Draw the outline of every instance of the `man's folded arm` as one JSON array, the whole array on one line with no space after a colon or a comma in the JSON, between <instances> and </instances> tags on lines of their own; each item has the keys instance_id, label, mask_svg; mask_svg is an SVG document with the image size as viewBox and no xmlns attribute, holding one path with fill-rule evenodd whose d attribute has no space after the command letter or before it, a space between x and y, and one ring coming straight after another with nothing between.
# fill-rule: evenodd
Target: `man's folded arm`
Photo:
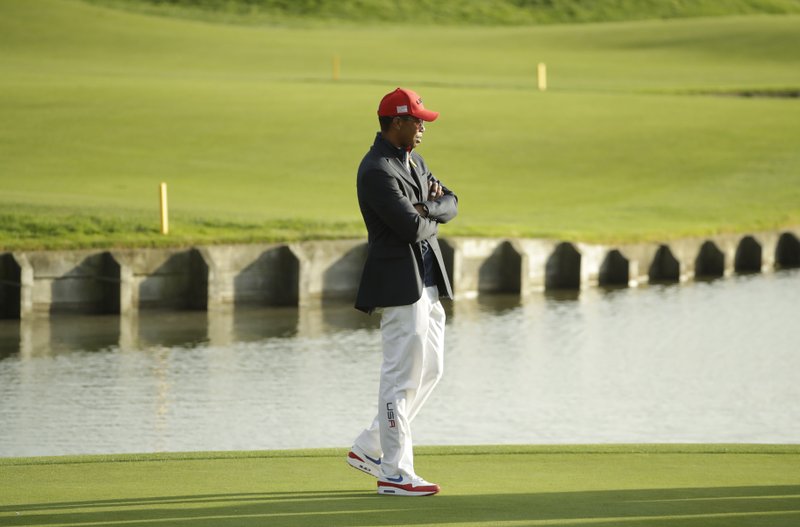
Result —
<instances>
[{"instance_id":1,"label":"man's folded arm","mask_svg":"<svg viewBox=\"0 0 800 527\"><path fill-rule=\"evenodd\" d=\"M429 200L422 202L428 210L428 218L432 219L440 223L446 223L454 218L457 214L458 197L443 185L442 186L443 196L434 200Z\"/></svg>"},{"instance_id":2,"label":"man's folded arm","mask_svg":"<svg viewBox=\"0 0 800 527\"><path fill-rule=\"evenodd\" d=\"M362 179L362 190L361 197L369 206L394 233L403 240L409 243L413 243L430 238L438 233L438 225L435 220L422 217L415 208L411 201L403 194L396 179L391 175L379 170L374 170L363 174Z\"/></svg>"}]
</instances>

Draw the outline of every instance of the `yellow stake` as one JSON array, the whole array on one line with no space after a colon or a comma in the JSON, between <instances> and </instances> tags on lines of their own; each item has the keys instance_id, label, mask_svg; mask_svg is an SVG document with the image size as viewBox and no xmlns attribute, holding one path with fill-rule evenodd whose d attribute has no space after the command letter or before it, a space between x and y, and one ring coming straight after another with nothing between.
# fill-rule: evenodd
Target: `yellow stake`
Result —
<instances>
[{"instance_id":1,"label":"yellow stake","mask_svg":"<svg viewBox=\"0 0 800 527\"><path fill-rule=\"evenodd\" d=\"M161 222L161 234L166 235L169 231L168 211L167 198L167 184L163 182L160 185L160 200Z\"/></svg>"},{"instance_id":2,"label":"yellow stake","mask_svg":"<svg viewBox=\"0 0 800 527\"><path fill-rule=\"evenodd\" d=\"M546 63L539 63L537 68L537 72L538 86L539 91L547 91L547 78Z\"/></svg>"},{"instance_id":3,"label":"yellow stake","mask_svg":"<svg viewBox=\"0 0 800 527\"><path fill-rule=\"evenodd\" d=\"M333 81L338 81L340 77L340 62L341 64L340 58L338 55L334 55L332 60L333 66L333 76L332 74Z\"/></svg>"}]
</instances>

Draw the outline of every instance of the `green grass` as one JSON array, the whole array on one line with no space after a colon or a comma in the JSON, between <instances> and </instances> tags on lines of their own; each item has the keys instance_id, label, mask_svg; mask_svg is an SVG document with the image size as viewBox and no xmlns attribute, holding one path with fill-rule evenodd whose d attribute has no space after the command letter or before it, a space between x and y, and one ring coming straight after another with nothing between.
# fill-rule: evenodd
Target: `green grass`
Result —
<instances>
[{"instance_id":1,"label":"green grass","mask_svg":"<svg viewBox=\"0 0 800 527\"><path fill-rule=\"evenodd\" d=\"M501 24L514 25L613 21L763 13L772 14L800 13L800 0L673 0L666 2L659 0L597 0L590 2L582 0L446 0L406 0L402 2L391 0L236 0L91 0L97 3L116 6L135 11L205 20L224 21L233 23L262 24L317 25L333 22L340 23L373 23L421 25L494 25Z\"/></svg>"},{"instance_id":2,"label":"green grass","mask_svg":"<svg viewBox=\"0 0 800 527\"><path fill-rule=\"evenodd\" d=\"M55 458L0 459L0 526L162 525L223 526L273 525L278 526L359 526L396 525L472 527L618 525L642 527L679 526L769 527L794 526L800 522L800 447L773 445L628 445L624 446L500 447L419 447L415 466L425 477L439 483L443 490L437 497L412 499L376 496L373 479L345 466L344 450L91 456Z\"/></svg>"},{"instance_id":3,"label":"green grass","mask_svg":"<svg viewBox=\"0 0 800 527\"><path fill-rule=\"evenodd\" d=\"M780 227L800 223L800 109L799 99L698 96L686 93L749 90L797 90L800 86L800 16L753 16L534 27L345 27L287 28L240 26L142 15L73 0L3 0L0 11L0 249L158 245L364 236L355 198L355 170L376 131L375 107L380 96L400 84L416 88L442 117L430 126L422 150L437 176L459 193L460 217L440 231L445 235L536 236L592 241L641 240ZM158 236L157 185L168 182L172 235ZM548 62L551 89L545 94L535 91L535 63ZM386 61L386 44L412 38L413 48ZM331 55L342 56L342 80L331 82Z\"/></svg>"},{"instance_id":4,"label":"green grass","mask_svg":"<svg viewBox=\"0 0 800 527\"><path fill-rule=\"evenodd\" d=\"M115 243L121 246L156 247L176 247L200 244L274 242L289 240L306 240L335 239L363 236L361 223L280 219L259 222L237 221L181 215L176 223L173 217L168 236L157 236L153 218L135 211L122 212L111 208L96 208L90 212L80 212L73 209L57 206L18 206L10 205L0 212L0 229L7 249L68 249L77 247L90 248L106 248Z\"/></svg>"}]
</instances>

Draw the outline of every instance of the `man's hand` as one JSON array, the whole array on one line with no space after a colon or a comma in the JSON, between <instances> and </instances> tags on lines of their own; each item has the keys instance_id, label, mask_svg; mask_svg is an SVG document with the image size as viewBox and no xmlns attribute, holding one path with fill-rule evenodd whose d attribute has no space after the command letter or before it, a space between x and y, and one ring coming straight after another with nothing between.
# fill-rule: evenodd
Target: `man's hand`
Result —
<instances>
[{"instance_id":1,"label":"man's hand","mask_svg":"<svg viewBox=\"0 0 800 527\"><path fill-rule=\"evenodd\" d=\"M428 199L433 200L441 198L443 195L443 189L440 183L436 180L432 180L429 184L429 194Z\"/></svg>"},{"instance_id":2,"label":"man's hand","mask_svg":"<svg viewBox=\"0 0 800 527\"><path fill-rule=\"evenodd\" d=\"M428 211L427 207L423 204L419 203L414 205L415 208L421 217L425 218L429 217L428 216Z\"/></svg>"}]
</instances>

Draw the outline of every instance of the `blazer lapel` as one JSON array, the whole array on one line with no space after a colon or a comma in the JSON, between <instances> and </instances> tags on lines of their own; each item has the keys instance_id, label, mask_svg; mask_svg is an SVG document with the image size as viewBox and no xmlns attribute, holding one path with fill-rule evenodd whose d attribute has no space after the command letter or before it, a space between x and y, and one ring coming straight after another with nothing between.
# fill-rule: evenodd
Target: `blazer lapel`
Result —
<instances>
[{"instance_id":1,"label":"blazer lapel","mask_svg":"<svg viewBox=\"0 0 800 527\"><path fill-rule=\"evenodd\" d=\"M420 201L424 201L427 197L427 186L424 186L420 177L418 170L413 163L413 158L411 161L410 170L414 180L415 184L419 191L419 197Z\"/></svg>"},{"instance_id":2,"label":"blazer lapel","mask_svg":"<svg viewBox=\"0 0 800 527\"><path fill-rule=\"evenodd\" d=\"M405 167L401 159L395 157L393 165L392 165L396 173L400 175L414 190L416 200L422 200L421 193L421 186L418 179L413 171L410 173Z\"/></svg>"},{"instance_id":3,"label":"blazer lapel","mask_svg":"<svg viewBox=\"0 0 800 527\"><path fill-rule=\"evenodd\" d=\"M373 147L378 148L381 153L394 160L390 165L400 177L408 183L414 191L415 197L418 201L422 201L427 196L423 196L422 185L412 167L411 173L407 170L402 161L397 155L397 149L388 144L385 140L381 139L380 133L378 133Z\"/></svg>"}]
</instances>

